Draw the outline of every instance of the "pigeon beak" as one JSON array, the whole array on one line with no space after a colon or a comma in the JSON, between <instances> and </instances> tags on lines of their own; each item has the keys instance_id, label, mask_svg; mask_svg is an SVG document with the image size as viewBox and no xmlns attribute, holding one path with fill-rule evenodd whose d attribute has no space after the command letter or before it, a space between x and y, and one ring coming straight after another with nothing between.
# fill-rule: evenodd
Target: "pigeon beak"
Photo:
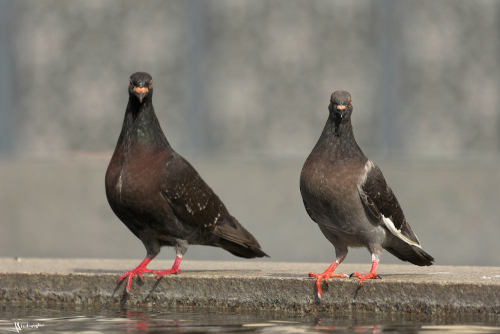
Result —
<instances>
[{"instance_id":1,"label":"pigeon beak","mask_svg":"<svg viewBox=\"0 0 500 334\"><path fill-rule=\"evenodd\" d=\"M337 107L336 108L341 119L343 118L345 110L346 110L346 106L344 105L337 105Z\"/></svg>"},{"instance_id":2,"label":"pigeon beak","mask_svg":"<svg viewBox=\"0 0 500 334\"><path fill-rule=\"evenodd\" d=\"M140 103L142 103L143 100L146 95L149 91L150 90L146 87L134 87L133 90L136 95L138 98Z\"/></svg>"}]
</instances>

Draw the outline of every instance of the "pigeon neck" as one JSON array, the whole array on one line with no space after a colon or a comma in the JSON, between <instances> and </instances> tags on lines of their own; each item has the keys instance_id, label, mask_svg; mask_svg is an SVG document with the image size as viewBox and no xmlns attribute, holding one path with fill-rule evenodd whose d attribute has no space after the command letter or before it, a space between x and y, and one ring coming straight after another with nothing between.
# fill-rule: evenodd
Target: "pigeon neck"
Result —
<instances>
[{"instance_id":1,"label":"pigeon neck","mask_svg":"<svg viewBox=\"0 0 500 334\"><path fill-rule=\"evenodd\" d=\"M340 157L344 158L349 157L365 157L355 140L352 127L350 120L345 121L338 123L333 116L330 116L327 121L317 145L326 150L335 157Z\"/></svg>"},{"instance_id":2,"label":"pigeon neck","mask_svg":"<svg viewBox=\"0 0 500 334\"><path fill-rule=\"evenodd\" d=\"M121 139L126 141L128 145L133 144L143 144L149 146L155 146L162 149L170 146L162 130L153 108L151 101L145 101L144 103L140 104L131 99L128 104L122 129Z\"/></svg>"}]
</instances>

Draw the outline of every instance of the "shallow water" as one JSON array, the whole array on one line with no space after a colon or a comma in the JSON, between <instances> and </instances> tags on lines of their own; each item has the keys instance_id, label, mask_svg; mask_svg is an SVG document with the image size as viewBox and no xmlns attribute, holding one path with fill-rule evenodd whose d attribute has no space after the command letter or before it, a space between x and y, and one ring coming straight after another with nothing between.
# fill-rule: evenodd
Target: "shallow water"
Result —
<instances>
[{"instance_id":1,"label":"shallow water","mask_svg":"<svg viewBox=\"0 0 500 334\"><path fill-rule=\"evenodd\" d=\"M360 313L345 315L322 314L318 316L290 317L268 313L240 313L205 311L169 311L154 309L141 310L121 309L81 310L37 309L29 309L17 307L3 307L0 311L0 333L31 333L143 333L439 333L500 333L500 323L498 317L486 321L463 320L459 321L446 319L432 320L423 320L404 315L395 315Z\"/></svg>"}]
</instances>

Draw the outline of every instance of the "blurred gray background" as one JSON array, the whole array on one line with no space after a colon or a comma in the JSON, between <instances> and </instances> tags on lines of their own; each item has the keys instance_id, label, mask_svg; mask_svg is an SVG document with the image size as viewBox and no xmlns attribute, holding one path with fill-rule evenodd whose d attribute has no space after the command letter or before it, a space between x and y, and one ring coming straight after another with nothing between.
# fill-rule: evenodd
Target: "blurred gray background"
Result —
<instances>
[{"instance_id":1,"label":"blurred gray background","mask_svg":"<svg viewBox=\"0 0 500 334\"><path fill-rule=\"evenodd\" d=\"M500 1L430 0L329 1L315 0L110 1L0 0L0 256L144 258L144 247L111 212L104 194L104 173L118 137L127 101L128 76L137 70L151 72L155 83L154 105L164 131L174 148L188 159L224 201L229 209L258 239L273 261L331 262L334 257L333 248L305 213L297 184L302 164L317 140L328 115L328 99L334 89L350 90L354 103L353 126L359 145L382 169L423 245L441 264L500 266ZM238 259L219 249L192 245L185 258L229 260ZM346 261L370 264L370 257L366 249L351 250ZM381 263L399 263L397 259L385 252ZM174 258L174 251L164 248L160 258Z\"/></svg>"}]
</instances>

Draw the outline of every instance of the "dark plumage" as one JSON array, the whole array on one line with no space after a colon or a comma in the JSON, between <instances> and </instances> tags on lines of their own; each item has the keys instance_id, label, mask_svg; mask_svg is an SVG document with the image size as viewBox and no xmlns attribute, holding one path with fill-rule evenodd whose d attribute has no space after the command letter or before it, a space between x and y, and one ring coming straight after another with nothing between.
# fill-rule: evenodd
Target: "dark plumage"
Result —
<instances>
[{"instance_id":1,"label":"dark plumage","mask_svg":"<svg viewBox=\"0 0 500 334\"><path fill-rule=\"evenodd\" d=\"M361 285L365 279L377 278L376 269L383 249L387 250L400 259L421 266L431 265L434 259L422 249L416 236L411 229L395 196L385 180L379 168L365 156L355 141L351 125L352 101L350 94L345 91L335 91L331 97L329 108L329 116L320 138L305 162L300 176L300 190L306 210L311 218L316 222L324 235L335 247L336 259L323 274L309 274L317 279L317 292L321 295L320 283L322 279L333 277L348 277L343 274L338 274L333 271L344 259L348 251L348 247L367 247L372 255L372 269L368 275L352 274L360 278Z\"/></svg>"},{"instance_id":2,"label":"dark plumage","mask_svg":"<svg viewBox=\"0 0 500 334\"><path fill-rule=\"evenodd\" d=\"M155 114L152 102L153 86L150 74L139 72L130 76L129 99L121 132L117 144L106 173L105 182L107 199L113 211L119 218L143 243L148 255L138 267L122 275L120 279L128 277L127 290L130 289L132 277L137 273L140 277L145 272L152 271L145 267L159 252L162 246L172 246L176 248L176 260L171 270L153 271L160 277L165 274L180 273L178 267L189 244L194 244L221 247L239 257L250 258L267 256L261 249L257 241L228 211L220 199L204 181L190 163L173 150L163 133Z\"/></svg>"}]
</instances>

